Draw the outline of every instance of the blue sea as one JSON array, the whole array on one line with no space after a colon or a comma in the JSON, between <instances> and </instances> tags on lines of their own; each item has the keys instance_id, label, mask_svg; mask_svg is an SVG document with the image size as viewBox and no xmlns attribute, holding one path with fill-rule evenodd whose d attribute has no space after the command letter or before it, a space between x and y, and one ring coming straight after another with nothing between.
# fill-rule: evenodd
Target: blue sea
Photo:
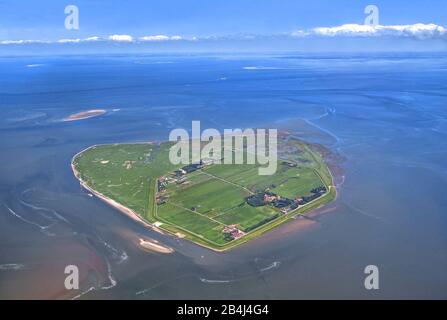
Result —
<instances>
[{"instance_id":1,"label":"blue sea","mask_svg":"<svg viewBox=\"0 0 447 320\"><path fill-rule=\"evenodd\" d=\"M447 89L447 54L301 54L289 53L280 55L148 55L13 57L0 57L0 252L0 298L46 298L206 299L412 298L447 298ZM331 166L337 179L338 195L335 201L306 218L300 218L229 252L216 253L183 240L148 230L82 189L72 173L69 163L74 154L93 144L168 140L169 131L176 128L191 129L191 120L200 120L203 128L274 128L287 131L306 141L324 146L331 154ZM175 249L175 253L167 255L143 251L137 244L139 237L156 240ZM80 268L81 288L71 292L64 288L64 267L74 264ZM366 290L364 284L366 265L376 265L379 269L380 289ZM106 109L103 116L72 122L62 121L67 115L91 109Z\"/></svg>"}]
</instances>

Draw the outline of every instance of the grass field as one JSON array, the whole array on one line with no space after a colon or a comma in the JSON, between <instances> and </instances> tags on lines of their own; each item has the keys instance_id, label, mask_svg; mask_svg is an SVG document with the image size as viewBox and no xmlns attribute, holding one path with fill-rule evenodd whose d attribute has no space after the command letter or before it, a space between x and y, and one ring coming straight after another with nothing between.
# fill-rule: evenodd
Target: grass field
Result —
<instances>
[{"instance_id":1,"label":"grass field","mask_svg":"<svg viewBox=\"0 0 447 320\"><path fill-rule=\"evenodd\" d=\"M182 182L169 183L161 194L158 189L157 180L161 177L172 176L173 172L181 167L172 165L168 160L169 143L155 144L122 144L94 146L73 157L73 165L82 180L93 189L129 208L148 221L157 224L160 228L216 250L224 250L245 242L285 222L296 214L306 212L314 207L328 202L334 198L335 190L332 186L332 177L321 156L306 145L296 140L284 142L288 150L293 150L286 158L296 164L293 166L279 162L276 174L269 176L258 175L258 165L211 165L185 175ZM311 190L321 186L327 187L328 193L287 214L270 205L255 207L248 204L245 198L260 191L267 190L284 198L293 199L311 194ZM240 238L232 239L225 236L223 232L224 228L234 224L244 234ZM157 205L155 197L162 195L165 200L162 204Z\"/></svg>"},{"instance_id":2,"label":"grass field","mask_svg":"<svg viewBox=\"0 0 447 320\"><path fill-rule=\"evenodd\" d=\"M163 144L159 146L148 144L117 144L115 145L108 145L94 146L84 151L73 160L73 164L80 175L80 178L95 190L131 209L141 216L150 220L149 205L153 202L150 198L151 188L153 197L154 187L157 177L176 168L166 160L166 155L169 149L169 144Z\"/></svg>"}]
</instances>

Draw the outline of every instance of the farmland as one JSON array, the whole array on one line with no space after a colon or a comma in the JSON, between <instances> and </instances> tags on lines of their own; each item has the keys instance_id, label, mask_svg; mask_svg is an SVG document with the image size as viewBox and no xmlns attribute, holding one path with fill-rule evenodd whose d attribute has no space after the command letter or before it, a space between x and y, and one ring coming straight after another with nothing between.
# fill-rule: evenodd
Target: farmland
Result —
<instances>
[{"instance_id":1,"label":"farmland","mask_svg":"<svg viewBox=\"0 0 447 320\"><path fill-rule=\"evenodd\" d=\"M321 156L307 145L295 139L280 140L279 149L280 158L276 173L270 176L258 175L259 164L215 164L199 165L190 172L182 169L182 165L173 165L168 159L170 143L117 144L92 146L74 157L72 163L73 169L78 179L96 192L128 208L143 219L163 230L215 250L222 251L243 243L287 221L297 214L301 214L330 201L335 197L335 189L332 185L332 177Z\"/></svg>"}]
</instances>

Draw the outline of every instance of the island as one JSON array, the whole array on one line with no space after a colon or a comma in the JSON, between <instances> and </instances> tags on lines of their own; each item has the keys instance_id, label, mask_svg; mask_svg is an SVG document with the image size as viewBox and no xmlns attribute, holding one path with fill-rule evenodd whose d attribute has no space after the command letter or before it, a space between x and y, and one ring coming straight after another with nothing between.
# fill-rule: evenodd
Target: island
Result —
<instances>
[{"instance_id":1,"label":"island","mask_svg":"<svg viewBox=\"0 0 447 320\"><path fill-rule=\"evenodd\" d=\"M91 109L93 110L84 111L74 114L68 116L63 119L63 121L74 121L86 119L102 115L106 113L107 111L103 109Z\"/></svg>"},{"instance_id":2,"label":"island","mask_svg":"<svg viewBox=\"0 0 447 320\"><path fill-rule=\"evenodd\" d=\"M253 164L228 165L218 164L212 159L202 159L199 163L187 165L172 165L168 157L172 142L128 143L91 146L74 156L71 164L74 174L79 180L82 186L98 197L144 225L157 231L179 237L216 251L224 251L242 244L259 236L289 221L299 215L307 213L332 201L336 195L332 174L318 148L290 136L281 136L278 142L278 165L276 173L270 176L264 176L257 174L259 165Z\"/></svg>"}]
</instances>

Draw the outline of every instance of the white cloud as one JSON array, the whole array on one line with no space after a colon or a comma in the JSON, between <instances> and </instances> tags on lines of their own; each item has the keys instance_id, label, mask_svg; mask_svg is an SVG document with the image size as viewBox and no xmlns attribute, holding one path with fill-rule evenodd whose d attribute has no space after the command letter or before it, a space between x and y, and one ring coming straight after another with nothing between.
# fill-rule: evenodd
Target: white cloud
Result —
<instances>
[{"instance_id":1,"label":"white cloud","mask_svg":"<svg viewBox=\"0 0 447 320\"><path fill-rule=\"evenodd\" d=\"M141 41L168 41L170 38L168 36L162 35L156 35L152 36L145 36L140 38Z\"/></svg>"},{"instance_id":2,"label":"white cloud","mask_svg":"<svg viewBox=\"0 0 447 320\"><path fill-rule=\"evenodd\" d=\"M11 44L21 44L25 43L26 40L5 40L0 43L2 44L6 44L4 45Z\"/></svg>"},{"instance_id":3,"label":"white cloud","mask_svg":"<svg viewBox=\"0 0 447 320\"><path fill-rule=\"evenodd\" d=\"M131 42L133 41L133 37L129 35L120 35L116 34L114 35L110 35L108 39L112 41L123 42Z\"/></svg>"},{"instance_id":4,"label":"white cloud","mask_svg":"<svg viewBox=\"0 0 447 320\"><path fill-rule=\"evenodd\" d=\"M292 33L291 35L295 37L305 37L309 35L309 32L308 32L301 30L297 30L293 32Z\"/></svg>"},{"instance_id":5,"label":"white cloud","mask_svg":"<svg viewBox=\"0 0 447 320\"><path fill-rule=\"evenodd\" d=\"M177 35L173 36L161 35L152 35L150 36L144 36L139 38L140 41L174 41L183 40L183 38L182 37Z\"/></svg>"},{"instance_id":6,"label":"white cloud","mask_svg":"<svg viewBox=\"0 0 447 320\"><path fill-rule=\"evenodd\" d=\"M445 27L434 24L424 24L418 23L420 24L406 25L378 26L379 30L383 32L389 32L400 35L409 36L414 36L419 38L423 38L440 37L447 36L447 30Z\"/></svg>"},{"instance_id":7,"label":"white cloud","mask_svg":"<svg viewBox=\"0 0 447 320\"><path fill-rule=\"evenodd\" d=\"M90 36L92 37L85 38L84 41L90 42L95 41L99 41L100 39L100 37L96 36Z\"/></svg>"},{"instance_id":8,"label":"white cloud","mask_svg":"<svg viewBox=\"0 0 447 320\"><path fill-rule=\"evenodd\" d=\"M54 41L28 40L6 40L0 41L0 44L6 45L11 44L17 44L40 43L59 43L61 44L91 42L101 41L124 42L134 42L135 38L133 36L129 35L114 34L106 38L102 38L97 36L92 36L85 38L65 38ZM195 37L189 38L185 38L181 36L177 35L170 36L164 35L152 35L138 38L139 41L144 42L148 42L155 41L153 42L174 41L186 40L189 41L195 41L198 39Z\"/></svg>"},{"instance_id":9,"label":"white cloud","mask_svg":"<svg viewBox=\"0 0 447 320\"><path fill-rule=\"evenodd\" d=\"M24 44L41 43L49 43L51 42L40 40L4 40L0 42L0 44L6 45L11 44Z\"/></svg>"},{"instance_id":10,"label":"white cloud","mask_svg":"<svg viewBox=\"0 0 447 320\"><path fill-rule=\"evenodd\" d=\"M81 39L61 39L57 41L60 43L77 43L81 42Z\"/></svg>"},{"instance_id":11,"label":"white cloud","mask_svg":"<svg viewBox=\"0 0 447 320\"><path fill-rule=\"evenodd\" d=\"M61 39L56 42L60 43L75 43L86 42L99 41L100 39L100 38L96 36L92 36L87 38L82 39L78 38L73 38Z\"/></svg>"},{"instance_id":12,"label":"white cloud","mask_svg":"<svg viewBox=\"0 0 447 320\"><path fill-rule=\"evenodd\" d=\"M52 43L77 43L101 41L124 42L130 43L139 40L135 43L152 42L183 41L214 40L212 41L225 40L244 40L280 37L294 37L298 38L317 37L396 37L422 39L443 39L447 40L447 28L443 26L431 23L430 24L416 23L417 24L399 25L379 25L375 26L355 24L346 24L338 26L328 27L318 27L307 30L297 30L291 33L266 36L267 35L243 35L239 34L226 36L189 37L184 37L177 35L170 36L166 35L151 35L134 38L133 36L124 34L114 34L104 38L96 36L92 36L85 38L67 38L54 41L38 40L0 40L0 45L21 45L39 43L51 44Z\"/></svg>"},{"instance_id":13,"label":"white cloud","mask_svg":"<svg viewBox=\"0 0 447 320\"><path fill-rule=\"evenodd\" d=\"M416 23L418 24L404 25L377 25L377 26L353 24L349 24L333 27L321 27L312 29L310 34L320 36L361 36L363 37L380 36L413 37L422 39L443 37L447 36L447 30L445 27L434 24L428 24ZM292 35L295 35L295 31Z\"/></svg>"},{"instance_id":14,"label":"white cloud","mask_svg":"<svg viewBox=\"0 0 447 320\"><path fill-rule=\"evenodd\" d=\"M320 27L312 29L312 33L316 35L326 36L349 35L370 35L375 33L376 31L375 27L367 25L349 24L333 27Z\"/></svg>"}]
</instances>

